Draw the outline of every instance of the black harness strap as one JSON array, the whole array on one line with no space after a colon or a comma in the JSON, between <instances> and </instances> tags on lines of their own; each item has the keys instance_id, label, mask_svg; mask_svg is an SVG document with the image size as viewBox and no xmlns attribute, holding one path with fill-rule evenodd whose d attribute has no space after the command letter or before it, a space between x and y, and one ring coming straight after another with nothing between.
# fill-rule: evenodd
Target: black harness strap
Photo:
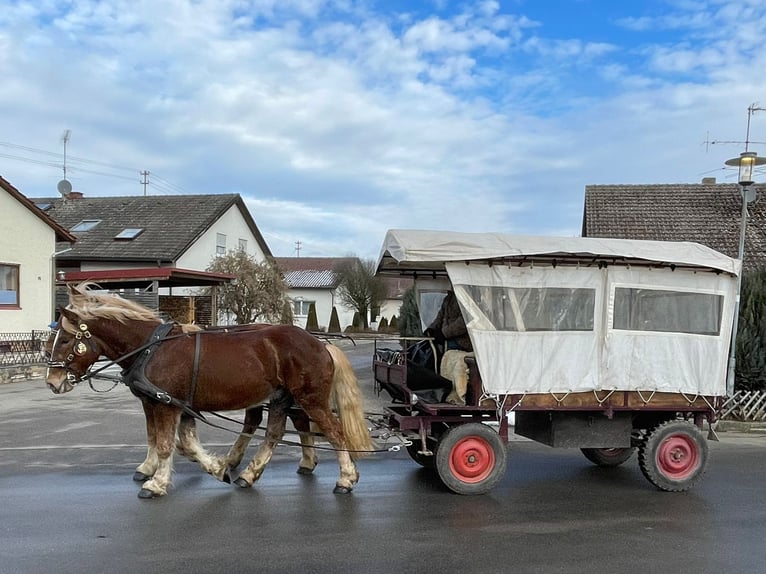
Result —
<instances>
[{"instance_id":1,"label":"black harness strap","mask_svg":"<svg viewBox=\"0 0 766 574\"><path fill-rule=\"evenodd\" d=\"M192 408L194 397L196 393L197 378L198 378L201 349L201 341L200 332L195 332L195 347L192 378L188 399L188 404L189 408Z\"/></svg>"},{"instance_id":2,"label":"black harness strap","mask_svg":"<svg viewBox=\"0 0 766 574\"><path fill-rule=\"evenodd\" d=\"M201 414L193 409L191 405L175 398L149 381L145 373L146 367L161 343L174 326L173 322L159 324L148 341L147 346L136 358L132 365L122 372L123 381L130 389L133 394L138 397L147 397L152 400L179 408L194 418L205 420ZM195 353L195 368L196 366L196 351Z\"/></svg>"}]
</instances>

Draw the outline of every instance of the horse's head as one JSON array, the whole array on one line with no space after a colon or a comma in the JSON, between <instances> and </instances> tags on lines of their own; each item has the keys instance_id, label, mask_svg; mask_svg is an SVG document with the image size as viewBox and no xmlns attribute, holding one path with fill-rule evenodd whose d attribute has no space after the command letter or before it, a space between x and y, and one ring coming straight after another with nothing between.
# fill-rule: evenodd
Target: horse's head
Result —
<instances>
[{"instance_id":1,"label":"horse's head","mask_svg":"<svg viewBox=\"0 0 766 574\"><path fill-rule=\"evenodd\" d=\"M67 309L62 309L62 314L58 326L51 334L45 345L45 351L48 358L46 380L48 387L56 394L70 392L102 354L97 342L92 336L87 323L79 318L75 312Z\"/></svg>"}]
</instances>

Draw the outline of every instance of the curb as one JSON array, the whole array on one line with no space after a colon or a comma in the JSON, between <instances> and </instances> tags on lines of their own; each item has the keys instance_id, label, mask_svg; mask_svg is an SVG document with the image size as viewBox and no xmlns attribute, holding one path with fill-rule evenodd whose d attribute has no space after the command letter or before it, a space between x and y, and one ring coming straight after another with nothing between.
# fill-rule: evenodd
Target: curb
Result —
<instances>
[{"instance_id":1,"label":"curb","mask_svg":"<svg viewBox=\"0 0 766 574\"><path fill-rule=\"evenodd\" d=\"M742 421L719 420L714 427L716 432L734 432L760 434L766 434L766 421L754 421L752 422Z\"/></svg>"}]
</instances>

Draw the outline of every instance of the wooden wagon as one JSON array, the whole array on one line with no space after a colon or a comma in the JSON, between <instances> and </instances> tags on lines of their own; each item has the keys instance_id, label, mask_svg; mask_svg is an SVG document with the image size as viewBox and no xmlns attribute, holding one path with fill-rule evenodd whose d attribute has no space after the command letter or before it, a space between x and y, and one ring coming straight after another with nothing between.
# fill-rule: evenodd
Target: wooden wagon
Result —
<instances>
[{"instance_id":1,"label":"wooden wagon","mask_svg":"<svg viewBox=\"0 0 766 574\"><path fill-rule=\"evenodd\" d=\"M554 447L576 447L597 466L616 466L628 460L637 448L640 470L651 483L665 491L685 491L700 479L707 463L708 449L702 425L713 423L726 394L728 359L741 262L696 243L518 236L492 233L392 230L385 237L377 268L378 275L413 277L423 329L429 324L446 292L454 289L475 351L465 359L468 380L463 401L445 402L444 385L421 381L408 358L409 340L394 348L377 348L373 362L375 384L389 392L393 401L387 408L388 424L412 438L409 454L421 465L434 468L447 487L460 494L477 494L489 491L505 473L507 440L511 432ZM439 371L439 351L432 370Z\"/></svg>"}]
</instances>

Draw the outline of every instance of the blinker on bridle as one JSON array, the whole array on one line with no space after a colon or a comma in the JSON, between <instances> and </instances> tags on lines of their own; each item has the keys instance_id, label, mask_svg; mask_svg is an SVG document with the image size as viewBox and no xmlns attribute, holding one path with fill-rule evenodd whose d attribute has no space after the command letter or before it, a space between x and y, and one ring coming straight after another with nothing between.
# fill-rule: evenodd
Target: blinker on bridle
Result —
<instances>
[{"instance_id":1,"label":"blinker on bridle","mask_svg":"<svg viewBox=\"0 0 766 574\"><path fill-rule=\"evenodd\" d=\"M74 385L80 382L80 378L71 371L70 366L76 356L82 356L86 354L88 350L88 346L82 339L90 339L92 336L86 323L83 322L78 325L78 330L74 333L75 341L72 351L67 356L64 361L48 361L46 365L50 368L61 368L66 370L66 379L70 384ZM59 338L63 328L59 327L54 340L51 350L51 356L54 355Z\"/></svg>"}]
</instances>

